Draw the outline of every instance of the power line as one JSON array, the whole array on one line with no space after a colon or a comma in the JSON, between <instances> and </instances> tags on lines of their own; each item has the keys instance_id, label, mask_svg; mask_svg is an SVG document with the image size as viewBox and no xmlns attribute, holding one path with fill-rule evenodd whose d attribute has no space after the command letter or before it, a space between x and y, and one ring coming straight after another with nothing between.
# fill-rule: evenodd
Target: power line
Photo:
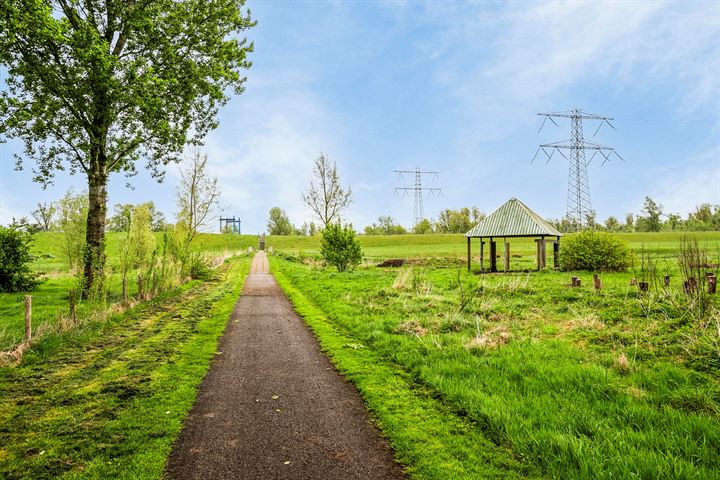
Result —
<instances>
[{"instance_id":1,"label":"power line","mask_svg":"<svg viewBox=\"0 0 720 480\"><path fill-rule=\"evenodd\" d=\"M439 172L435 171L424 171L417 167L413 170L395 170L394 172L398 174L398 178L401 178L405 175L413 175L415 182L414 186L400 187L395 187L394 192L394 196L400 195L405 196L409 194L409 192L413 192L414 196L414 225L418 224L424 219L423 204L423 192L427 192L431 196L442 195L442 189L434 187L423 187L422 181L423 175L429 175L438 180Z\"/></svg>"},{"instance_id":2,"label":"power line","mask_svg":"<svg viewBox=\"0 0 720 480\"><path fill-rule=\"evenodd\" d=\"M592 207L587 167L599 152L603 159L602 166L610 159L611 155L615 155L623 161L625 160L612 148L584 140L583 127L583 120L596 120L601 121L593 136L597 134L601 127L605 124L616 130L611 122L613 118L584 112L578 108L567 112L545 113L537 113L544 118L538 133L542 130L548 119L556 126L559 124L553 118L569 118L571 122L571 140L556 142L540 145L532 160L533 162L540 152L546 154L548 164L556 151L569 162L566 218L578 229L582 227L592 213ZM593 150L592 156L588 160L585 153L588 150ZM569 157L562 151L569 150Z\"/></svg>"}]
</instances>

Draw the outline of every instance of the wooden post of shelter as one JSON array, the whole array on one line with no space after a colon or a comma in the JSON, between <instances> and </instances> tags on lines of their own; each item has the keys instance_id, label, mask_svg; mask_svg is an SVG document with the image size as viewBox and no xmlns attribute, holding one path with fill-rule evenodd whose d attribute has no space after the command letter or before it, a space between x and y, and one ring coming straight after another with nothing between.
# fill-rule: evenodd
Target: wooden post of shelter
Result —
<instances>
[{"instance_id":1,"label":"wooden post of shelter","mask_svg":"<svg viewBox=\"0 0 720 480\"><path fill-rule=\"evenodd\" d=\"M481 237L480 240L480 253L479 257L480 263L480 272L484 274L484 241Z\"/></svg>"},{"instance_id":2,"label":"wooden post of shelter","mask_svg":"<svg viewBox=\"0 0 720 480\"><path fill-rule=\"evenodd\" d=\"M497 272L497 260L496 243L491 237L490 239L490 272Z\"/></svg>"},{"instance_id":3,"label":"wooden post of shelter","mask_svg":"<svg viewBox=\"0 0 720 480\"><path fill-rule=\"evenodd\" d=\"M32 306L32 298L30 295L26 295L24 299L25 311L25 325L24 338L26 342L30 341L32 333L31 328Z\"/></svg>"},{"instance_id":4,"label":"wooden post of shelter","mask_svg":"<svg viewBox=\"0 0 720 480\"><path fill-rule=\"evenodd\" d=\"M467 269L469 273L471 270L471 238L467 236Z\"/></svg>"},{"instance_id":5,"label":"wooden post of shelter","mask_svg":"<svg viewBox=\"0 0 720 480\"><path fill-rule=\"evenodd\" d=\"M540 270L546 267L546 247L545 238L544 236L534 241L537 243L537 269Z\"/></svg>"},{"instance_id":6,"label":"wooden post of shelter","mask_svg":"<svg viewBox=\"0 0 720 480\"><path fill-rule=\"evenodd\" d=\"M556 240L553 244L553 255L554 269L557 270L559 269L559 255L560 243L560 239L558 236Z\"/></svg>"},{"instance_id":7,"label":"wooden post of shelter","mask_svg":"<svg viewBox=\"0 0 720 480\"><path fill-rule=\"evenodd\" d=\"M510 246L509 242L506 241L508 240L504 240L504 272L507 273L510 269Z\"/></svg>"}]
</instances>

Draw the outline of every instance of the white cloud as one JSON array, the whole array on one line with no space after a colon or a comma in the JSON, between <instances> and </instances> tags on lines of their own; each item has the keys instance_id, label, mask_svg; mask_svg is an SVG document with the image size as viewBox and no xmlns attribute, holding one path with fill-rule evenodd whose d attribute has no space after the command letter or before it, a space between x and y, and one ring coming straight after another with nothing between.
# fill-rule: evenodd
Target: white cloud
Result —
<instances>
[{"instance_id":1,"label":"white cloud","mask_svg":"<svg viewBox=\"0 0 720 480\"><path fill-rule=\"evenodd\" d=\"M231 107L221 128L209 136L203 149L208 155L210 173L218 177L222 198L223 215L239 215L243 221L243 231L250 233L265 230L267 213L271 207L278 206L286 211L294 223L299 224L310 219L301 200L301 195L310 178L314 159L323 151L332 158L341 158L338 140L342 135L341 129L337 127L330 112L325 109L321 101L306 90L281 90L272 88L256 90L254 94L241 99L237 105Z\"/></svg>"},{"instance_id":2,"label":"white cloud","mask_svg":"<svg viewBox=\"0 0 720 480\"><path fill-rule=\"evenodd\" d=\"M471 14L465 11L437 20L448 24L442 43L434 46L429 55L436 58L440 48L446 60L440 63L435 77L481 118L494 118L488 128L494 137L501 135L520 119L532 122L535 117L527 114L555 104L560 111L577 105L558 105L581 82L594 89L602 85L621 90L629 89L642 94L670 80L685 86L678 97L665 99L678 111L689 113L716 103L718 87L717 53L720 46L720 11L716 2L704 2L683 4L660 2L558 2L508 3L493 28L478 19L488 14L481 10ZM468 62L468 50L477 50L474 62Z\"/></svg>"},{"instance_id":3,"label":"white cloud","mask_svg":"<svg viewBox=\"0 0 720 480\"><path fill-rule=\"evenodd\" d=\"M720 205L720 147L712 150L682 162L676 162L658 169L652 173L650 185L654 185L651 196L663 204L665 213L678 213L685 215L694 210L694 207L702 203L710 203Z\"/></svg>"}]
</instances>

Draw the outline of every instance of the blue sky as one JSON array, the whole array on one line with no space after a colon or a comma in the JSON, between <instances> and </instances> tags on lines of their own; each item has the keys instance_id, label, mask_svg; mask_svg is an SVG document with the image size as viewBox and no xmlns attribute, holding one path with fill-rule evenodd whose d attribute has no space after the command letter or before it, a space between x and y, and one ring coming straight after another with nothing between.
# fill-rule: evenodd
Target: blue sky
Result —
<instances>
[{"instance_id":1,"label":"blue sky","mask_svg":"<svg viewBox=\"0 0 720 480\"><path fill-rule=\"evenodd\" d=\"M664 204L666 212L688 213L698 202L720 203L720 4L716 2L474 2L349 2L247 1L258 26L248 34L256 45L244 95L232 99L220 115L220 127L207 138L206 148L213 173L219 177L224 214L240 216L245 233L264 231L268 209L276 205L286 210L296 225L311 219L300 198L311 176L312 161L322 152L337 163L342 180L352 186L354 202L345 217L360 228L388 214L406 226L412 223L413 198L394 198L392 189L411 180L398 180L392 170L419 167L442 172L433 185L444 189L444 197L425 199L425 216L436 218L441 209L475 205L487 214L513 195L546 217L562 217L566 206L567 162L561 157L530 163L538 144L569 138L569 124L547 125L540 134L537 112L576 109L612 116L619 131L603 128L594 141L615 147L627 162L594 163L589 168L593 206L600 219L639 211L647 194ZM38 201L59 199L70 186L83 189L83 179L60 173L54 186L44 191L31 181L30 170L13 172L10 154L21 150L16 142L0 145L0 223L30 212ZM133 179L134 190L128 190L121 175L110 181L110 204L151 200L173 220L177 169L172 166L165 182L157 185L144 173ZM586 125L586 135L591 136L596 126Z\"/></svg>"}]
</instances>

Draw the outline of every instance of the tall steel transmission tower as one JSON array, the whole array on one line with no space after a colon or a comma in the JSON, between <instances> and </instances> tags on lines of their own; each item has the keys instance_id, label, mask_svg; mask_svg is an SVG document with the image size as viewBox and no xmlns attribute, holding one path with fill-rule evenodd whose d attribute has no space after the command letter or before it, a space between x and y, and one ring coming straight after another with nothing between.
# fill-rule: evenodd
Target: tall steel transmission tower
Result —
<instances>
[{"instance_id":1,"label":"tall steel transmission tower","mask_svg":"<svg viewBox=\"0 0 720 480\"><path fill-rule=\"evenodd\" d=\"M435 171L423 171L417 167L413 170L395 170L399 178L401 178L406 175L414 175L415 182L414 186L400 187L395 187L394 194L396 196L400 194L404 196L408 195L410 191L414 192L414 225L418 224L422 221L424 216L423 207L423 192L428 192L430 196L441 195L443 189L434 187L423 187L422 182L423 175L430 175L437 180L439 172Z\"/></svg>"},{"instance_id":2,"label":"tall steel transmission tower","mask_svg":"<svg viewBox=\"0 0 720 480\"><path fill-rule=\"evenodd\" d=\"M614 118L584 112L578 108L568 112L546 113L537 113L544 118L538 133L542 130L547 120L558 126L554 118L569 118L571 122L571 140L556 142L540 145L532 160L533 162L541 151L545 154L548 163L556 151L569 161L569 168L566 217L577 229L581 228L592 213L592 208L587 167L599 152L603 158L603 165L610 160L610 156L614 154L623 161L625 161L613 148L586 141L583 134L583 120L599 120L600 123L593 136L597 134L603 124L608 124L612 129L617 130L610 122ZM592 156L587 160L585 153L588 150L593 150ZM569 150L569 156L562 151Z\"/></svg>"}]
</instances>

